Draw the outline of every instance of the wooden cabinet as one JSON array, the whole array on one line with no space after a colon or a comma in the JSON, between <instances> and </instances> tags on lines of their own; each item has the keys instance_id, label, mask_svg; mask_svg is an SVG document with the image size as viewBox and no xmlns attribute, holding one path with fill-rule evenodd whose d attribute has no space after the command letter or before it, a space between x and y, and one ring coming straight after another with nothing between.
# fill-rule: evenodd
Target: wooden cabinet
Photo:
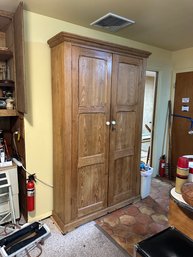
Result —
<instances>
[{"instance_id":1,"label":"wooden cabinet","mask_svg":"<svg viewBox=\"0 0 193 257\"><path fill-rule=\"evenodd\" d=\"M177 202L172 199L170 199L169 206L168 219L170 226L172 226L176 228L189 237L193 240L193 232L192 234L193 226L193 214L192 210L190 210L186 209L185 204L183 207L177 204Z\"/></svg>"},{"instance_id":2,"label":"wooden cabinet","mask_svg":"<svg viewBox=\"0 0 193 257\"><path fill-rule=\"evenodd\" d=\"M24 114L26 111L25 91L24 50L23 25L23 3L20 3L18 7L14 13L8 12L4 10L0 10L0 99L1 103L0 112L0 129L7 144L7 148L10 155L12 157L20 158L23 164L25 165L25 144L24 121ZM18 173L21 203L21 210L27 221L26 194L26 179L25 172L22 171ZM8 109L8 106L3 105L7 99L14 99L14 104L12 109ZM16 144L13 143L14 136Z\"/></svg>"},{"instance_id":3,"label":"wooden cabinet","mask_svg":"<svg viewBox=\"0 0 193 257\"><path fill-rule=\"evenodd\" d=\"M13 110L12 112L6 109L0 109L0 116L17 116L17 111L22 113L26 113L25 89L24 62L24 51L23 28L23 3L20 3L15 13L12 13L0 10L0 99L4 100L9 96L4 95L5 92L11 94L14 101L15 109L14 107L15 113Z\"/></svg>"},{"instance_id":4,"label":"wooden cabinet","mask_svg":"<svg viewBox=\"0 0 193 257\"><path fill-rule=\"evenodd\" d=\"M67 231L87 221L91 220L130 203L139 196L140 175L139 171L140 155L141 129L144 87L144 75L146 60L150 53L99 41L62 32L47 41L51 48L52 89L53 103L54 179L54 205L53 216L63 232Z\"/></svg>"}]
</instances>

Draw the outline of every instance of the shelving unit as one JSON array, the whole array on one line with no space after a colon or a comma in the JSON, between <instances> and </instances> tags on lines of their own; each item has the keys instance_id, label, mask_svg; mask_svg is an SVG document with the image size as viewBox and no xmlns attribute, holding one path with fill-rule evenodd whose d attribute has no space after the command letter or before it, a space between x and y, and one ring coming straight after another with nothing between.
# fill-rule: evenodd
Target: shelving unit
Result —
<instances>
[{"instance_id":1,"label":"shelving unit","mask_svg":"<svg viewBox=\"0 0 193 257\"><path fill-rule=\"evenodd\" d=\"M18 112L14 109L12 110L4 109L0 109L0 115L1 117L5 117L18 116Z\"/></svg>"},{"instance_id":2,"label":"shelving unit","mask_svg":"<svg viewBox=\"0 0 193 257\"><path fill-rule=\"evenodd\" d=\"M0 49L0 60L2 61L6 61L12 58L13 58L13 52L9 50L4 50Z\"/></svg>"},{"instance_id":3,"label":"shelving unit","mask_svg":"<svg viewBox=\"0 0 193 257\"><path fill-rule=\"evenodd\" d=\"M24 55L23 24L23 3L21 2L14 13L0 10L0 81L0 100L5 101L8 99L14 100L13 109L7 109L13 107L7 104L5 109L2 103L0 110L0 129L2 132L2 139L1 141L4 151L7 147L7 152L12 157L18 155L21 159L23 164L25 165L25 142L24 119L24 114L26 111L25 92L24 67ZM26 176L25 172L18 172L19 189L20 205L20 209L27 222L26 190ZM14 132L18 132L20 136L16 143L16 147L13 142Z\"/></svg>"}]
</instances>

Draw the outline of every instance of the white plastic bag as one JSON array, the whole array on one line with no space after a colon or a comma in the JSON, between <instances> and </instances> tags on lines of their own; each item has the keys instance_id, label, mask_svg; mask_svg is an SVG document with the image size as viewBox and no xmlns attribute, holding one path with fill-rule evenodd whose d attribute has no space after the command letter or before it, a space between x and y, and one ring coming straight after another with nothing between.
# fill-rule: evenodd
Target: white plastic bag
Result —
<instances>
[{"instance_id":1,"label":"white plastic bag","mask_svg":"<svg viewBox=\"0 0 193 257\"><path fill-rule=\"evenodd\" d=\"M139 171L141 172L141 176L146 177L151 176L153 172L153 168L149 167L149 169L147 170L143 170Z\"/></svg>"}]
</instances>

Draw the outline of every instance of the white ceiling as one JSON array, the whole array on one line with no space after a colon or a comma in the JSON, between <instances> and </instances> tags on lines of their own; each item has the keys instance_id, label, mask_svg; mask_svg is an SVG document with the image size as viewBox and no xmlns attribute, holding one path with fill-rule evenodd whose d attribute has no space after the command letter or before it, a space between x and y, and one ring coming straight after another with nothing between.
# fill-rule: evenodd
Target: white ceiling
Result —
<instances>
[{"instance_id":1,"label":"white ceiling","mask_svg":"<svg viewBox=\"0 0 193 257\"><path fill-rule=\"evenodd\" d=\"M55 18L90 28L92 27L89 24L107 13L111 12L135 21L136 23L113 34L126 38L173 51L186 48L193 47L193 0L96 0L24 0L24 9L33 12ZM21 0L0 0L0 9L10 11L14 11ZM98 30L107 31L93 27L91 28Z\"/></svg>"}]
</instances>

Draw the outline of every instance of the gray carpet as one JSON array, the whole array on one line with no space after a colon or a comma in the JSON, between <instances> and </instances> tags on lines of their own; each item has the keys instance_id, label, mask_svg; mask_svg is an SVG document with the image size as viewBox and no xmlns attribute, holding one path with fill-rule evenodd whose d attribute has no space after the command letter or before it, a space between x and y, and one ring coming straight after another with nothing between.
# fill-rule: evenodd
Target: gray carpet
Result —
<instances>
[{"instance_id":1,"label":"gray carpet","mask_svg":"<svg viewBox=\"0 0 193 257\"><path fill-rule=\"evenodd\" d=\"M62 235L61 233L50 218L41 221L46 224L47 224L51 231L51 236L45 240L45 242L42 247L43 251L41 255L43 257L86 257L124 257L129 255L125 253L114 244L95 226L95 222L90 222L86 224L79 227L71 232L67 233L66 235ZM29 255L33 256L37 256L38 251L34 251Z\"/></svg>"}]
</instances>

